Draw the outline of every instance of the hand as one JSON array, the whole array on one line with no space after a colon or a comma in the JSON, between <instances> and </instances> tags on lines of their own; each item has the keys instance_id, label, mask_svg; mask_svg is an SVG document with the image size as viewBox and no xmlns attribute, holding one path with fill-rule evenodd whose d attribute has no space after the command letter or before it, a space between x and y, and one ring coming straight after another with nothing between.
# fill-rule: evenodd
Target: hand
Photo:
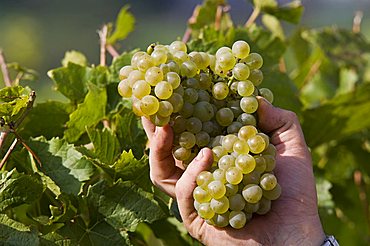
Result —
<instances>
[{"instance_id":1,"label":"hand","mask_svg":"<svg viewBox=\"0 0 370 246\"><path fill-rule=\"evenodd\" d=\"M275 174L282 189L282 196L277 200L272 202L271 210L264 216L253 216L252 220L242 229L237 230L229 227L225 228L217 228L209 225L201 218L197 214L194 208L192 193L196 185L196 177L201 171L206 170L212 165L212 151L207 148L202 149L185 171L176 163L171 153L173 134L171 126L156 127L146 118L142 119L143 125L149 139L150 149L150 173L153 183L165 192L177 200L180 213L185 227L192 236L207 245L321 245L325 237L318 213L316 192L311 159L297 116L292 112L274 107L263 98L258 98L260 105L258 110L259 128L269 135L272 143L277 148Z\"/></svg>"}]
</instances>

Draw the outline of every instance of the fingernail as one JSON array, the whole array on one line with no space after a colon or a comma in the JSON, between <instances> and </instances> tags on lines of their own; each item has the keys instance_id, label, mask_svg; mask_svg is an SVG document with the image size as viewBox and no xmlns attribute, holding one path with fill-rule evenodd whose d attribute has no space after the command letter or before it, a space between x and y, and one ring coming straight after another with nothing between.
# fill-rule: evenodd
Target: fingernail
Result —
<instances>
[{"instance_id":1,"label":"fingernail","mask_svg":"<svg viewBox=\"0 0 370 246\"><path fill-rule=\"evenodd\" d=\"M200 160L203 158L204 154L203 153L203 149L201 149L197 155L195 159L199 161Z\"/></svg>"}]
</instances>

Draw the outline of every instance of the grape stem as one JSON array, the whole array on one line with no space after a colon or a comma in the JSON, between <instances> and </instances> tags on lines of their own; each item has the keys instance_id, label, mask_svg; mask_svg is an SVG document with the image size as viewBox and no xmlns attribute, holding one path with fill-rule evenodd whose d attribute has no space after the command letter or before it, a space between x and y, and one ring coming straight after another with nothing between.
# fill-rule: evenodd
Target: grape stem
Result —
<instances>
[{"instance_id":1,"label":"grape stem","mask_svg":"<svg viewBox=\"0 0 370 246\"><path fill-rule=\"evenodd\" d=\"M255 21L258 17L260 13L260 9L259 7L255 7L253 10L253 11L250 16L246 22L244 26L246 27L244 28L247 28L251 26Z\"/></svg>"},{"instance_id":2,"label":"grape stem","mask_svg":"<svg viewBox=\"0 0 370 246\"><path fill-rule=\"evenodd\" d=\"M9 73L6 62L5 61L5 57L3 52L1 48L0 50L0 62L1 70L2 72L5 85L5 86L10 87L12 86L12 82L10 78Z\"/></svg>"},{"instance_id":3,"label":"grape stem","mask_svg":"<svg viewBox=\"0 0 370 246\"><path fill-rule=\"evenodd\" d=\"M198 15L199 15L199 10L200 12L201 5L198 5L194 8L192 16L188 19L188 26L183 36L182 40L185 44L186 43L190 40L191 37L192 29L190 26L190 25L196 23Z\"/></svg>"},{"instance_id":4,"label":"grape stem","mask_svg":"<svg viewBox=\"0 0 370 246\"><path fill-rule=\"evenodd\" d=\"M230 10L230 6L229 5L223 6L225 5L218 5L216 12L215 21L215 29L217 32L220 28L221 27L222 15Z\"/></svg>"},{"instance_id":5,"label":"grape stem","mask_svg":"<svg viewBox=\"0 0 370 246\"><path fill-rule=\"evenodd\" d=\"M101 30L98 31L99 36L100 40L100 64L101 66L105 66L106 64L106 50L107 42L108 26L106 25L104 25Z\"/></svg>"},{"instance_id":6,"label":"grape stem","mask_svg":"<svg viewBox=\"0 0 370 246\"><path fill-rule=\"evenodd\" d=\"M356 11L355 14L353 21L353 24L352 29L353 33L360 33L361 29L361 24L363 16L363 12L361 11Z\"/></svg>"}]
</instances>

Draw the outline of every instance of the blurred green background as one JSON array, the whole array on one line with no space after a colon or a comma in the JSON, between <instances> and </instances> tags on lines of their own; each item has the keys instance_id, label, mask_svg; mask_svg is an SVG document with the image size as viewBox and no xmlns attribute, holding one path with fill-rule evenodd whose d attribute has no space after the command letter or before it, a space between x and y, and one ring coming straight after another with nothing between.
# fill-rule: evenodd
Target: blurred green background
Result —
<instances>
[{"instance_id":1,"label":"blurred green background","mask_svg":"<svg viewBox=\"0 0 370 246\"><path fill-rule=\"evenodd\" d=\"M18 62L23 66L39 71L39 81L32 86L38 93L38 102L59 96L51 92L52 83L46 75L47 71L60 65L60 61L67 50L79 50L87 56L91 64L99 64L99 43L97 31L103 24L114 21L117 14L121 7L128 4L136 19L136 27L134 32L121 44L120 51L128 50L139 47L144 48L149 44L156 41L167 43L183 35L187 21L190 16L195 5L200 4L202 0L142 0L138 1L96 0L0 0L0 46L4 51L8 62ZM363 26L370 26L370 0L303 0L302 2L305 7L304 16L301 25L309 27L317 27L330 25L351 28L354 13L360 9L363 13ZM251 12L251 4L245 0L230 0L231 10L235 23L243 24ZM362 30L366 36L370 38L370 30ZM278 1L282 3L289 1Z\"/></svg>"}]
</instances>

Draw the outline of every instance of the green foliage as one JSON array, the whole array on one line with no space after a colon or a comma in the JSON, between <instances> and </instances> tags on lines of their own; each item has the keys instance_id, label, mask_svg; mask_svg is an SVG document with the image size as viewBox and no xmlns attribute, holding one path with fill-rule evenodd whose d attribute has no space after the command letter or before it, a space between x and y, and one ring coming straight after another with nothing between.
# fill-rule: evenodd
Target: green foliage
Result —
<instances>
[{"instance_id":1,"label":"green foliage","mask_svg":"<svg viewBox=\"0 0 370 246\"><path fill-rule=\"evenodd\" d=\"M17 64L8 64L8 68L17 71L21 80L13 81L14 86L0 89L0 112L2 131L9 131L0 151L3 158L17 133L18 143L1 168L0 193L0 241L10 245L198 245L185 233L183 225L174 218L170 199L151 184L146 146L147 140L139 119L132 111L130 102L121 98L117 91L119 68L130 63L133 51L125 51L106 66L91 65L82 53L75 51L68 51L63 59L61 67L50 70L48 74L55 84L58 91L67 98L66 102L50 101L33 105L32 91L26 86L19 86L19 82L36 79L36 73ZM288 36L281 21L299 23L303 8L298 0L280 6L276 0L254 0L255 13L262 21L251 22L246 26L233 25L229 12L216 17L216 11L228 3L222 0L205 0L202 5L197 6L188 26L192 31L187 49L212 52L241 38L250 43L253 51L260 53L264 58L264 86L271 89L275 96L274 105L292 110L300 117L307 142L312 151L317 187L320 213L326 233L336 235L342 245L368 245L370 226L369 209L370 161L370 119L367 115L370 110L370 44L361 33L330 27L319 29L305 29L298 27ZM108 24L107 44L111 47L126 37L134 28L135 20L124 5L119 14L113 30L112 24Z\"/></svg>"}]
</instances>

